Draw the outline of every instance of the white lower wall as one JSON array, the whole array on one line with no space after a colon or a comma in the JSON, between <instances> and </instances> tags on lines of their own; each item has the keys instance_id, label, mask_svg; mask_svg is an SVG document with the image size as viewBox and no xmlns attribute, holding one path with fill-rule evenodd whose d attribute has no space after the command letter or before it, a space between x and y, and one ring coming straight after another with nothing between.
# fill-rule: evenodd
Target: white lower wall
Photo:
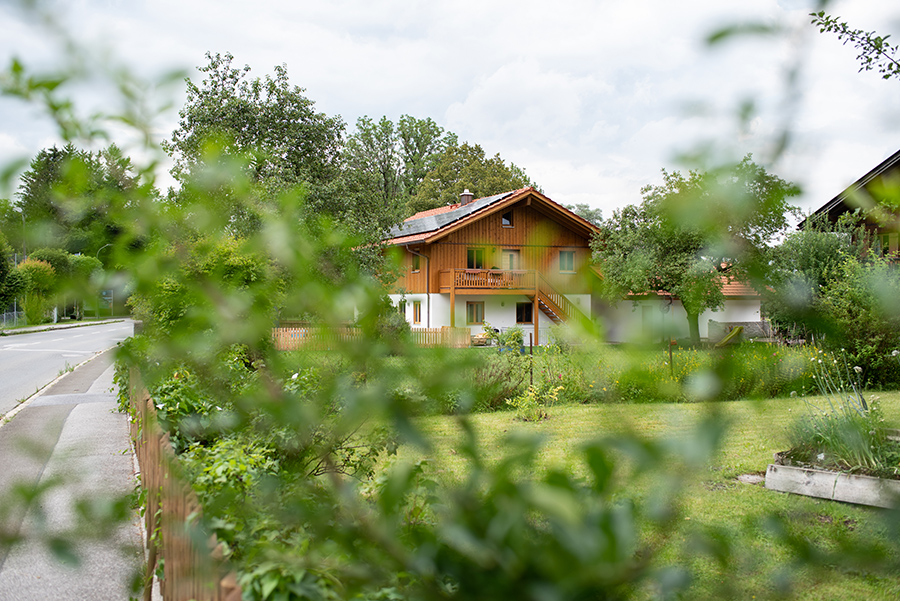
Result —
<instances>
[{"instance_id":1,"label":"white lower wall","mask_svg":"<svg viewBox=\"0 0 900 601\"><path fill-rule=\"evenodd\" d=\"M667 336L674 338L685 338L689 336L689 329L686 313L680 301L676 300L669 304L668 300L656 299L633 301L623 301L614 306L605 307L600 313L608 342L626 342L649 341L663 339ZM760 300L731 299L726 301L722 309L715 311L706 310L699 316L699 332L702 339L708 338L708 322L712 320L720 322L748 322L761 321Z\"/></svg>"},{"instance_id":2,"label":"white lower wall","mask_svg":"<svg viewBox=\"0 0 900 601\"><path fill-rule=\"evenodd\" d=\"M530 302L529 298L523 295L457 295L455 299L455 322L457 327L467 327L473 335L483 332L484 325L466 325L466 302L484 302L484 321L493 327L502 331L520 325L524 333L525 344L529 344L529 334L535 344L547 344L550 340L550 331L555 325L543 311L539 316L539 332L535 334L533 324L516 324L516 303L521 302ZM406 303L405 316L412 328L438 328L450 325L450 294L435 294L425 294L389 295L392 302L396 307L403 299ZM567 295L568 299L586 314L591 315L591 294L580 295ZM413 323L413 301L422 301L422 322L418 324Z\"/></svg>"}]
</instances>

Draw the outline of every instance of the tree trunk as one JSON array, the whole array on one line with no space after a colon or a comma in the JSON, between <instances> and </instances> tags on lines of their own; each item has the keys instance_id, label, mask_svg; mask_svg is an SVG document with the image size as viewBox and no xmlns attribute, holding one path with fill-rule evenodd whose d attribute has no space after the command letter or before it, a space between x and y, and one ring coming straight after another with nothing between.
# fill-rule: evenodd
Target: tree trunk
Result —
<instances>
[{"instance_id":1,"label":"tree trunk","mask_svg":"<svg viewBox=\"0 0 900 601\"><path fill-rule=\"evenodd\" d=\"M699 323L699 313L687 313L687 317L691 342L694 344L700 344Z\"/></svg>"}]
</instances>

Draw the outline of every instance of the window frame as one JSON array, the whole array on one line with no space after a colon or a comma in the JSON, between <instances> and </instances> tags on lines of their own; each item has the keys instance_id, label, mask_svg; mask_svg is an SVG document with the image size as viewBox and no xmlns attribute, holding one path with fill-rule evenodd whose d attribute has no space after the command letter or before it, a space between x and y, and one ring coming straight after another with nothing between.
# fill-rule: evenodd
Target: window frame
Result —
<instances>
[{"instance_id":1,"label":"window frame","mask_svg":"<svg viewBox=\"0 0 900 601\"><path fill-rule=\"evenodd\" d=\"M529 302L516 302L516 323L524 325L533 325L533 309L534 311L533 303ZM528 321L520 320L520 315L520 309L523 309L527 307L528 311ZM522 313L521 316L524 317L524 313Z\"/></svg>"},{"instance_id":2,"label":"window frame","mask_svg":"<svg viewBox=\"0 0 900 601\"><path fill-rule=\"evenodd\" d=\"M511 209L501 214L501 227L506 228L514 228L513 210Z\"/></svg>"},{"instance_id":3,"label":"window frame","mask_svg":"<svg viewBox=\"0 0 900 601\"><path fill-rule=\"evenodd\" d=\"M411 254L411 273L419 273L421 266L421 257L415 254Z\"/></svg>"},{"instance_id":4,"label":"window frame","mask_svg":"<svg viewBox=\"0 0 900 601\"><path fill-rule=\"evenodd\" d=\"M575 273L575 258L576 250L559 250L559 269L560 273ZM564 256L568 258L568 261L565 261L568 265L564 264ZM571 268L566 269L567 266Z\"/></svg>"},{"instance_id":5,"label":"window frame","mask_svg":"<svg viewBox=\"0 0 900 601\"><path fill-rule=\"evenodd\" d=\"M466 325L484 325L484 301L466 301ZM475 321L479 318L480 316L480 321Z\"/></svg>"},{"instance_id":6,"label":"window frame","mask_svg":"<svg viewBox=\"0 0 900 601\"><path fill-rule=\"evenodd\" d=\"M413 314L412 323L417 324L421 324L421 317L422 301L418 300L413 300Z\"/></svg>"},{"instance_id":7,"label":"window frame","mask_svg":"<svg viewBox=\"0 0 900 601\"><path fill-rule=\"evenodd\" d=\"M882 233L878 234L878 238L880 247L880 255L883 257L889 257L891 250L891 237L892 237L890 233Z\"/></svg>"},{"instance_id":8,"label":"window frame","mask_svg":"<svg viewBox=\"0 0 900 601\"><path fill-rule=\"evenodd\" d=\"M485 261L485 249L482 247L468 247L466 255L466 261L467 269L484 269Z\"/></svg>"}]
</instances>

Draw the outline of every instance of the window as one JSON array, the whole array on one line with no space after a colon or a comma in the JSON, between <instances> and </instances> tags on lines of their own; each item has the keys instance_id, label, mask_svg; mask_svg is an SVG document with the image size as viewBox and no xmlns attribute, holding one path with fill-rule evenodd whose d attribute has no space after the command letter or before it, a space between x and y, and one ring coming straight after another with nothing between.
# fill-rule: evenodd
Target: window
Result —
<instances>
[{"instance_id":1,"label":"window","mask_svg":"<svg viewBox=\"0 0 900 601\"><path fill-rule=\"evenodd\" d=\"M406 313L406 301L404 300L405 301L400 301L398 305L398 309L399 313L405 317Z\"/></svg>"},{"instance_id":2,"label":"window","mask_svg":"<svg viewBox=\"0 0 900 601\"><path fill-rule=\"evenodd\" d=\"M421 324L421 301L413 301L413 324Z\"/></svg>"},{"instance_id":3,"label":"window","mask_svg":"<svg viewBox=\"0 0 900 601\"><path fill-rule=\"evenodd\" d=\"M516 304L516 324L529 324L533 323L532 313L533 305L529 302L520 302Z\"/></svg>"},{"instance_id":4,"label":"window","mask_svg":"<svg viewBox=\"0 0 900 601\"><path fill-rule=\"evenodd\" d=\"M421 257L418 255L412 255L412 272L416 272L420 271L420 261Z\"/></svg>"},{"instance_id":5,"label":"window","mask_svg":"<svg viewBox=\"0 0 900 601\"><path fill-rule=\"evenodd\" d=\"M559 262L560 272L574 272L574 261L575 251L560 251L559 256Z\"/></svg>"},{"instance_id":6,"label":"window","mask_svg":"<svg viewBox=\"0 0 900 601\"><path fill-rule=\"evenodd\" d=\"M503 213L501 217L501 221L502 227L513 228L513 211L509 211L504 213Z\"/></svg>"},{"instance_id":7,"label":"window","mask_svg":"<svg viewBox=\"0 0 900 601\"><path fill-rule=\"evenodd\" d=\"M469 248L467 251L467 269L484 269L484 249L478 248Z\"/></svg>"},{"instance_id":8,"label":"window","mask_svg":"<svg viewBox=\"0 0 900 601\"><path fill-rule=\"evenodd\" d=\"M520 264L520 254L519 250L511 249L503 249L501 254L502 260L501 269L515 270L519 268Z\"/></svg>"},{"instance_id":9,"label":"window","mask_svg":"<svg viewBox=\"0 0 900 601\"><path fill-rule=\"evenodd\" d=\"M484 321L484 302L466 302L467 320L467 325L481 325Z\"/></svg>"},{"instance_id":10,"label":"window","mask_svg":"<svg viewBox=\"0 0 900 601\"><path fill-rule=\"evenodd\" d=\"M891 234L882 234L878 236L880 244L880 254L883 256L888 256L891 250L890 243Z\"/></svg>"}]
</instances>

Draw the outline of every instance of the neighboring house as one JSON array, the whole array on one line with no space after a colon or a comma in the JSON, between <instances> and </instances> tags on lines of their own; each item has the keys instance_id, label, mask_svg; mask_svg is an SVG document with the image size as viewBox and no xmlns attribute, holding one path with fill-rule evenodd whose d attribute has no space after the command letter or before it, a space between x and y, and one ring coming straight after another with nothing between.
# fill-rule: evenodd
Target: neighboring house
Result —
<instances>
[{"instance_id":1,"label":"neighboring house","mask_svg":"<svg viewBox=\"0 0 900 601\"><path fill-rule=\"evenodd\" d=\"M599 311L609 342L657 341L661 339L688 338L689 331L686 313L679 299L663 291L653 293L631 295L615 306ZM749 285L723 277L724 306L717 311L707 310L700 315L699 322L700 338L715 342L721 339L734 327L739 325L744 327L745 338L764 338L770 335L769 328L761 316L761 296Z\"/></svg>"},{"instance_id":2,"label":"neighboring house","mask_svg":"<svg viewBox=\"0 0 900 601\"><path fill-rule=\"evenodd\" d=\"M900 222L900 152L897 151L814 212L818 215L825 214L830 222L835 223L841 215L859 209L865 214L865 226L872 236L872 240L880 254L897 256L900 249L898 234ZM797 226L802 229L806 221Z\"/></svg>"},{"instance_id":3,"label":"neighboring house","mask_svg":"<svg viewBox=\"0 0 900 601\"><path fill-rule=\"evenodd\" d=\"M467 190L460 196L461 203L418 213L391 230L386 245L401 250L403 271L390 296L413 328L468 327L473 335L482 332L485 322L500 330L521 325L527 343L531 334L535 345L549 342L549 328L553 325L590 317L592 308L591 280L598 276L591 266L590 238L598 228L530 187L475 200Z\"/></svg>"}]
</instances>

